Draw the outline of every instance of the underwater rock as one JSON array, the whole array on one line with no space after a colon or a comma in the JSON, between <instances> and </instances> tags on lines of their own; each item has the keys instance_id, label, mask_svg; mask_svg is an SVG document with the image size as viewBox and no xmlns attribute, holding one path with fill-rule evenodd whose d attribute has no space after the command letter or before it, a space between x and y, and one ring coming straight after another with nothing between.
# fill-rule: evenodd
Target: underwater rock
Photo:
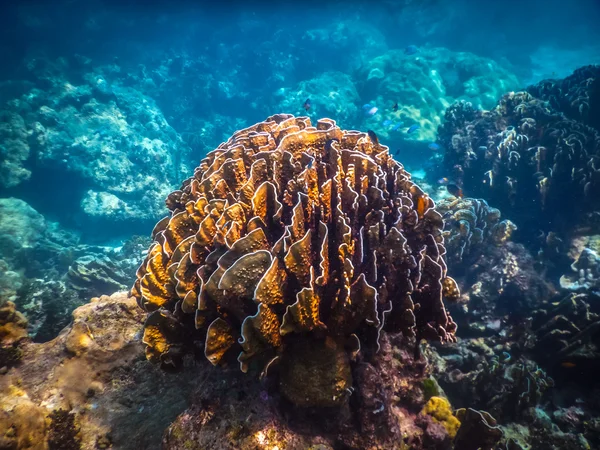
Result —
<instances>
[{"instance_id":1,"label":"underwater rock","mask_svg":"<svg viewBox=\"0 0 600 450\"><path fill-rule=\"evenodd\" d=\"M391 50L365 63L356 76L361 98L372 103L380 108L382 112L365 123L384 138L393 138L398 131L391 130L395 123L404 122L403 130L414 124L420 125L420 129L416 132L403 137L409 140L436 141L438 127L442 122L446 108L457 100L466 100L482 108L490 108L504 92L516 89L519 85L518 78L495 61L466 52L456 52L443 48L431 48L423 47L417 55L408 55L402 50ZM398 101L398 110L394 112L390 108ZM384 125L384 120L391 120L394 124Z\"/></svg>"},{"instance_id":2,"label":"underwater rock","mask_svg":"<svg viewBox=\"0 0 600 450\"><path fill-rule=\"evenodd\" d=\"M568 232L582 226L583 221L599 213L600 199L594 193L600 191L600 169L596 168L594 161L600 156L600 136L598 131L580 122L567 118L548 104L526 92L513 92L503 96L494 109L488 111L475 109L469 102L456 103L446 110L444 122L439 128L439 141L445 149L444 165L449 175L457 181L468 195L483 198L496 206L511 218L533 242L541 232Z\"/></svg>"},{"instance_id":3,"label":"underwater rock","mask_svg":"<svg viewBox=\"0 0 600 450\"><path fill-rule=\"evenodd\" d=\"M383 331L380 341L382 349L369 361L360 361L354 366L353 373L357 388L351 394L350 404L356 402L357 406L352 411L327 408L319 410L291 407L274 385L261 385L238 371L210 368L211 376L197 386L194 404L177 418L165 432L163 438L163 448L171 450L188 448L217 449L297 448L328 449L344 448L354 450L370 448L448 449L449 439L444 428L435 429L433 422L425 423L420 412L425 404L422 386L427 373L425 360L414 360L413 352L407 352L402 334L389 334Z\"/></svg>"},{"instance_id":4,"label":"underwater rock","mask_svg":"<svg viewBox=\"0 0 600 450\"><path fill-rule=\"evenodd\" d=\"M29 132L22 116L15 112L3 110L0 110L0 186L7 188L15 186L29 179L31 175L31 171L24 166L24 162L30 157L30 147L28 141Z\"/></svg>"},{"instance_id":5,"label":"underwater rock","mask_svg":"<svg viewBox=\"0 0 600 450\"><path fill-rule=\"evenodd\" d=\"M273 109L298 114L308 114L312 117L335 117L338 123L359 123L362 112L360 108L360 98L353 81L352 77L345 73L331 71L323 73L312 79L299 82L297 86L290 88L281 88L276 92L278 99ZM308 97L311 102L311 109L307 112L302 110L302 105Z\"/></svg>"},{"instance_id":6,"label":"underwater rock","mask_svg":"<svg viewBox=\"0 0 600 450\"><path fill-rule=\"evenodd\" d=\"M187 404L186 400L190 387L190 373L166 375L144 361L140 332L144 318L134 299L123 292L94 299L73 311L73 324L67 328L54 340L40 344L27 341L20 344L22 355L18 363L0 374L0 427L3 431L2 443L13 449L48 448L48 444L80 442L82 448L104 448L111 445L115 448L129 449L157 447L163 430Z\"/></svg>"},{"instance_id":7,"label":"underwater rock","mask_svg":"<svg viewBox=\"0 0 600 450\"><path fill-rule=\"evenodd\" d=\"M72 311L92 297L125 289L133 277L150 240L144 237L133 237L120 248L93 246L81 244L78 235L62 228L56 223L48 221L29 205L21 200L9 198L0 200L0 210L3 219L0 223L0 304L5 301L13 301L29 321L29 334L36 342L52 340L70 320Z\"/></svg>"},{"instance_id":8,"label":"underwater rock","mask_svg":"<svg viewBox=\"0 0 600 450\"><path fill-rule=\"evenodd\" d=\"M66 275L66 279L69 287L77 291L81 292L84 297L91 297L102 292L110 293L126 289L126 285L130 278L129 274L124 273L107 255L86 255L75 260L71 265Z\"/></svg>"},{"instance_id":9,"label":"underwater rock","mask_svg":"<svg viewBox=\"0 0 600 450\"><path fill-rule=\"evenodd\" d=\"M560 286L564 289L575 291L582 291L600 288L600 257L596 251L589 248L583 248L571 266L572 273L564 275L560 278Z\"/></svg>"},{"instance_id":10,"label":"underwater rock","mask_svg":"<svg viewBox=\"0 0 600 450\"><path fill-rule=\"evenodd\" d=\"M0 253L3 255L12 255L15 249L25 247L31 247L44 237L48 226L43 216L24 201L16 198L0 198L0 216L2 219L0 222Z\"/></svg>"},{"instance_id":11,"label":"underwater rock","mask_svg":"<svg viewBox=\"0 0 600 450\"><path fill-rule=\"evenodd\" d=\"M349 362L360 352L371 352L378 347L381 328L400 331L408 338L433 339L442 342L454 342L455 325L444 306L443 295L453 300L459 296L455 281L446 276L441 217L433 208L433 201L410 179L410 175L389 156L388 148L372 141L367 133L340 130L331 119L320 119L314 128L308 118L279 114L237 133L202 160L192 177L166 199L171 214L162 219L153 230L154 243L139 270L132 294L149 314L144 331L147 358L164 366L178 366L182 356L204 341L204 355L214 365L238 360L243 372L254 362L268 375L273 368L293 366L293 349L305 340L334 342L333 347L347 354L333 365L340 376L327 375L341 384L331 399L339 406L347 402L346 387L351 385L347 374ZM317 393L321 380L302 377L302 387L281 389L284 394L300 389ZM282 384L291 381L284 376L290 371L282 370ZM319 402L310 399L303 403L314 405ZM315 391L305 383L314 383Z\"/></svg>"},{"instance_id":12,"label":"underwater rock","mask_svg":"<svg viewBox=\"0 0 600 450\"><path fill-rule=\"evenodd\" d=\"M103 75L87 67L88 73L72 72L65 61L47 62L51 69L34 73L37 85L21 96L6 103L0 114L10 119L11 128L0 128L0 133L11 131L2 145L9 146L10 161L1 161L0 179L6 187L14 186L31 176L48 185L48 192L40 192L52 203L66 192L79 198L88 224L102 219L106 223L153 220L160 216L164 198L172 189L172 183L185 173L185 154L189 150L161 113L153 100L132 87L127 87L118 82L109 84ZM65 177L73 182L66 184Z\"/></svg>"}]
</instances>

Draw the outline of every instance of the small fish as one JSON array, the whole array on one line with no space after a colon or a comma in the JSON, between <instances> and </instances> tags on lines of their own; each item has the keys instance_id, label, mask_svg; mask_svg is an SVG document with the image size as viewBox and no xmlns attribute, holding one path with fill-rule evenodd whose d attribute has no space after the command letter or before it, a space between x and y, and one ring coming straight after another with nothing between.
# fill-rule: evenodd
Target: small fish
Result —
<instances>
[{"instance_id":1,"label":"small fish","mask_svg":"<svg viewBox=\"0 0 600 450\"><path fill-rule=\"evenodd\" d=\"M362 108L365 112L366 111L372 108L372 105L368 103L366 104L364 104Z\"/></svg>"},{"instance_id":2,"label":"small fish","mask_svg":"<svg viewBox=\"0 0 600 450\"><path fill-rule=\"evenodd\" d=\"M309 98L307 98L304 103L303 106L303 108L307 111L312 107L311 102Z\"/></svg>"},{"instance_id":3,"label":"small fish","mask_svg":"<svg viewBox=\"0 0 600 450\"><path fill-rule=\"evenodd\" d=\"M407 134L410 134L414 132L420 128L420 126L419 124L415 124L411 126L410 126L407 131Z\"/></svg>"},{"instance_id":4,"label":"small fish","mask_svg":"<svg viewBox=\"0 0 600 450\"><path fill-rule=\"evenodd\" d=\"M422 196L417 199L417 212L419 217L423 217L424 214L426 209L429 205L429 201L428 203L425 196Z\"/></svg>"},{"instance_id":5,"label":"small fish","mask_svg":"<svg viewBox=\"0 0 600 450\"><path fill-rule=\"evenodd\" d=\"M376 114L378 110L378 108L377 107L373 107L367 111L366 110L366 114L369 116L372 116Z\"/></svg>"},{"instance_id":6,"label":"small fish","mask_svg":"<svg viewBox=\"0 0 600 450\"><path fill-rule=\"evenodd\" d=\"M449 193L454 196L459 198L463 198L463 193L462 188L461 188L457 185L454 183L450 183L446 185L446 187Z\"/></svg>"},{"instance_id":7,"label":"small fish","mask_svg":"<svg viewBox=\"0 0 600 450\"><path fill-rule=\"evenodd\" d=\"M433 151L437 151L440 150L440 146L436 143L433 142L428 145L428 148Z\"/></svg>"},{"instance_id":8,"label":"small fish","mask_svg":"<svg viewBox=\"0 0 600 450\"><path fill-rule=\"evenodd\" d=\"M566 362L560 363L561 367L570 369L576 367L576 364L572 362Z\"/></svg>"},{"instance_id":9,"label":"small fish","mask_svg":"<svg viewBox=\"0 0 600 450\"><path fill-rule=\"evenodd\" d=\"M377 136L375 132L371 130L368 130L367 133L369 137L373 144L378 145L379 145L379 141Z\"/></svg>"},{"instance_id":10,"label":"small fish","mask_svg":"<svg viewBox=\"0 0 600 450\"><path fill-rule=\"evenodd\" d=\"M552 302L552 303L553 306L557 306L561 303L559 302Z\"/></svg>"},{"instance_id":11,"label":"small fish","mask_svg":"<svg viewBox=\"0 0 600 450\"><path fill-rule=\"evenodd\" d=\"M403 123L402 121L398 123L392 127L392 131L398 131L398 129L402 127Z\"/></svg>"},{"instance_id":12,"label":"small fish","mask_svg":"<svg viewBox=\"0 0 600 450\"><path fill-rule=\"evenodd\" d=\"M419 50L417 46L413 45L410 45L405 48L404 53L407 55L411 55L416 54Z\"/></svg>"},{"instance_id":13,"label":"small fish","mask_svg":"<svg viewBox=\"0 0 600 450\"><path fill-rule=\"evenodd\" d=\"M399 148L394 151L394 155L397 156L400 154L400 148Z\"/></svg>"},{"instance_id":14,"label":"small fish","mask_svg":"<svg viewBox=\"0 0 600 450\"><path fill-rule=\"evenodd\" d=\"M394 112L398 111L398 104L397 102L393 105L392 109Z\"/></svg>"},{"instance_id":15,"label":"small fish","mask_svg":"<svg viewBox=\"0 0 600 450\"><path fill-rule=\"evenodd\" d=\"M479 146L478 149L479 152L485 152L487 151L487 147L485 146Z\"/></svg>"},{"instance_id":16,"label":"small fish","mask_svg":"<svg viewBox=\"0 0 600 450\"><path fill-rule=\"evenodd\" d=\"M437 180L437 183L441 185L447 185L449 183L449 179L445 177L444 177Z\"/></svg>"},{"instance_id":17,"label":"small fish","mask_svg":"<svg viewBox=\"0 0 600 450\"><path fill-rule=\"evenodd\" d=\"M383 122L383 126L387 127L388 126L392 124L392 121L390 120L384 120Z\"/></svg>"}]
</instances>

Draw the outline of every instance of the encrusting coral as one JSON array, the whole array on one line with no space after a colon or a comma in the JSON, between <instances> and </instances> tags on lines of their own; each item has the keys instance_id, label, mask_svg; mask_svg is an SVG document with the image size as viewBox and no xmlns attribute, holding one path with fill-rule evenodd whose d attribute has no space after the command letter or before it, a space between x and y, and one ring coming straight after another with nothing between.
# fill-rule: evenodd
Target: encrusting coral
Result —
<instances>
[{"instance_id":1,"label":"encrusting coral","mask_svg":"<svg viewBox=\"0 0 600 450\"><path fill-rule=\"evenodd\" d=\"M241 369L245 372L253 361L262 361L263 374L278 366L280 391L292 402L305 406L335 406L345 403L352 386L349 362L361 350L377 350L381 328L402 332L408 338L454 341L455 325L444 306L443 297L454 299L459 293L455 281L446 275L441 215L434 210L434 202L419 188L373 133L341 130L331 119L318 120L315 128L307 117L278 115L238 132L203 159L192 177L166 199L171 214L160 221L153 231L153 244L139 270L132 294L149 314L144 331L147 358L165 365L178 365L183 355L205 338L204 354L213 365L224 364L237 354ZM317 362L326 357L328 365Z\"/></svg>"},{"instance_id":2,"label":"encrusting coral","mask_svg":"<svg viewBox=\"0 0 600 450\"><path fill-rule=\"evenodd\" d=\"M452 408L448 400L442 397L436 396L432 396L423 408L421 414L426 414L430 416L438 423L442 424L448 433L450 438L454 439L459 428L460 428L461 422L453 415Z\"/></svg>"}]
</instances>

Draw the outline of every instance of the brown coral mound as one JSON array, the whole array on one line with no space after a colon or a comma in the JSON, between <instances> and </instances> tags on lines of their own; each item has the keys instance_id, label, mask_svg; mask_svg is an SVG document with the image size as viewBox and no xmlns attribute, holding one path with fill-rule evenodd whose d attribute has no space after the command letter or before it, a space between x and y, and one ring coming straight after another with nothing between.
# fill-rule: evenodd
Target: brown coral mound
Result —
<instances>
[{"instance_id":1,"label":"brown coral mound","mask_svg":"<svg viewBox=\"0 0 600 450\"><path fill-rule=\"evenodd\" d=\"M138 272L132 294L149 314L144 331L147 358L165 365L178 365L182 354L196 342L205 340L204 355L214 365L224 363L235 353L244 372L251 361L260 361L267 370L276 362L286 375L305 368L311 374L304 376L295 375L281 382L283 393L295 403L331 405L343 400L352 383L348 363L360 348L377 348L379 332L385 325L410 337L453 341L456 327L443 305L443 290L456 296L455 282L446 275L441 217L429 196L411 181L409 173L389 155L388 148L372 140L367 133L341 130L331 119L321 119L314 128L308 118L279 115L237 133L202 160L194 175L166 199L171 214L160 221L152 232L154 242ZM321 383L325 376L334 386L320 399L298 399L297 383ZM329 364L310 364L311 355L328 354Z\"/></svg>"}]
</instances>

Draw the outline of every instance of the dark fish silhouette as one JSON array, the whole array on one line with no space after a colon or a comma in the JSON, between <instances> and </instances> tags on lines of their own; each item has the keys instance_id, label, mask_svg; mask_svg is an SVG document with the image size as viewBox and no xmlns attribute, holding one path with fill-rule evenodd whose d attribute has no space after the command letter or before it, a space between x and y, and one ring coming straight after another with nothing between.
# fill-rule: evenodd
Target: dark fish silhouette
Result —
<instances>
[{"instance_id":1,"label":"dark fish silhouette","mask_svg":"<svg viewBox=\"0 0 600 450\"><path fill-rule=\"evenodd\" d=\"M452 195L459 198L463 198L463 193L462 188L461 188L457 185L454 183L450 183L446 185L448 192Z\"/></svg>"},{"instance_id":2,"label":"dark fish silhouette","mask_svg":"<svg viewBox=\"0 0 600 450\"><path fill-rule=\"evenodd\" d=\"M307 98L303 105L303 107L307 112L311 107L311 102L309 98Z\"/></svg>"},{"instance_id":3,"label":"dark fish silhouette","mask_svg":"<svg viewBox=\"0 0 600 450\"><path fill-rule=\"evenodd\" d=\"M392 108L392 109L395 113L398 109L398 103L396 102Z\"/></svg>"},{"instance_id":4,"label":"dark fish silhouette","mask_svg":"<svg viewBox=\"0 0 600 450\"><path fill-rule=\"evenodd\" d=\"M377 136L374 131L370 130L368 130L367 133L370 139L375 145L379 145L378 137Z\"/></svg>"},{"instance_id":5,"label":"dark fish silhouette","mask_svg":"<svg viewBox=\"0 0 600 450\"><path fill-rule=\"evenodd\" d=\"M407 55L411 55L416 54L419 50L417 46L413 45L410 45L405 48L404 53Z\"/></svg>"}]
</instances>

